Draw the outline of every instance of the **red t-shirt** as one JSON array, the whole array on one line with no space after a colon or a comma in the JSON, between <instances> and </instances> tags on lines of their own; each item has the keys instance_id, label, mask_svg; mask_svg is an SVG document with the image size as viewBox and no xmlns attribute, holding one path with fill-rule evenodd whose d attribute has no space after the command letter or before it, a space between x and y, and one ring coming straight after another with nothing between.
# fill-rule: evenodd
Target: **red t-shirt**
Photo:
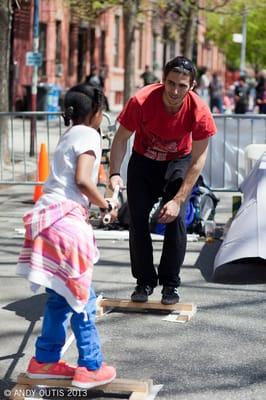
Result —
<instances>
[{"instance_id":1,"label":"red t-shirt","mask_svg":"<svg viewBox=\"0 0 266 400\"><path fill-rule=\"evenodd\" d=\"M192 144L192 140L201 140L216 134L216 126L210 111L206 103L202 101L198 95L192 91L188 92L179 111L174 114L169 113L165 108L162 97L165 85L156 83L146 86L135 94L136 95L129 100L118 117L119 123L130 131L135 132L134 149L136 152L149 158L162 161L165 160L170 160L187 155L191 152Z\"/></svg>"}]
</instances>

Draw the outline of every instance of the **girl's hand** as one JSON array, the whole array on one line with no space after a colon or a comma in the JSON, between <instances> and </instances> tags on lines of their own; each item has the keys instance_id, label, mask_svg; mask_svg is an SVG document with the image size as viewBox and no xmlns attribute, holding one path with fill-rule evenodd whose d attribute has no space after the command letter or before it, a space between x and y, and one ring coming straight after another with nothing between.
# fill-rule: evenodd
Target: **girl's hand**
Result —
<instances>
[{"instance_id":1,"label":"girl's hand","mask_svg":"<svg viewBox=\"0 0 266 400\"><path fill-rule=\"evenodd\" d=\"M114 211L116 211L116 213L119 207L119 203L118 199L108 198L106 198L106 201L110 204L112 208L111 212Z\"/></svg>"},{"instance_id":2,"label":"girl's hand","mask_svg":"<svg viewBox=\"0 0 266 400\"><path fill-rule=\"evenodd\" d=\"M111 210L107 210L103 212L101 212L102 219L104 224L108 224L113 222L117 219L119 204L118 200L116 200L112 198L106 198L106 200L110 206Z\"/></svg>"}]
</instances>

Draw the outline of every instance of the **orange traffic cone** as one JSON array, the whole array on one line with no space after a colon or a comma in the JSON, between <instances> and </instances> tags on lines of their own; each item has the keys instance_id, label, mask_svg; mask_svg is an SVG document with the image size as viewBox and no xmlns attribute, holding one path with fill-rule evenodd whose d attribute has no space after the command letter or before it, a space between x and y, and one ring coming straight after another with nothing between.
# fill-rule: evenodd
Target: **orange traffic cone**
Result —
<instances>
[{"instance_id":1,"label":"orange traffic cone","mask_svg":"<svg viewBox=\"0 0 266 400\"><path fill-rule=\"evenodd\" d=\"M108 185L107 184L107 177L105 169L103 164L100 164L98 175L98 184L104 186Z\"/></svg>"},{"instance_id":2,"label":"orange traffic cone","mask_svg":"<svg viewBox=\"0 0 266 400\"><path fill-rule=\"evenodd\" d=\"M49 172L49 161L46 146L44 143L42 143L40 149L39 157L38 162L38 181L43 182L48 178ZM42 187L41 185L37 185L34 192L33 200L34 204L41 196L42 194Z\"/></svg>"}]
</instances>

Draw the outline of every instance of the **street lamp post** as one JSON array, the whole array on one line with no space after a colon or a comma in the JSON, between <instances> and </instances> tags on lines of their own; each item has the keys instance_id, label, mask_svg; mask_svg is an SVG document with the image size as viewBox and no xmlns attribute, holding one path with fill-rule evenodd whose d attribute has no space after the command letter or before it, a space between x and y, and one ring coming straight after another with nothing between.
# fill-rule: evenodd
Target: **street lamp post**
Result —
<instances>
[{"instance_id":1,"label":"street lamp post","mask_svg":"<svg viewBox=\"0 0 266 400\"><path fill-rule=\"evenodd\" d=\"M34 0L34 7L33 30L33 54L38 53L39 45L39 0ZM36 111L37 107L37 94L38 72L38 65L35 63L33 66L32 80L31 93L31 110L32 112ZM36 117L34 114L31 118L31 124L30 147L30 156L34 156L34 148L36 133Z\"/></svg>"},{"instance_id":2,"label":"street lamp post","mask_svg":"<svg viewBox=\"0 0 266 400\"><path fill-rule=\"evenodd\" d=\"M245 5L244 7L242 17L242 36L241 49L240 68L240 74L243 75L245 74L245 68L246 52L246 48L247 30L247 11Z\"/></svg>"}]
</instances>

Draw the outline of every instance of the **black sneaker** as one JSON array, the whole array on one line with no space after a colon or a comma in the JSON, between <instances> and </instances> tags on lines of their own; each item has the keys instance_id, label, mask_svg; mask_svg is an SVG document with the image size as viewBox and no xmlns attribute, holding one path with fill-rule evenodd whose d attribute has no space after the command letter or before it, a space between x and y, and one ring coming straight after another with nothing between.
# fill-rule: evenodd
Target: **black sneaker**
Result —
<instances>
[{"instance_id":1,"label":"black sneaker","mask_svg":"<svg viewBox=\"0 0 266 400\"><path fill-rule=\"evenodd\" d=\"M162 290L162 296L161 303L165 305L169 305L174 304L179 302L179 296L177 287L169 286L164 286Z\"/></svg>"},{"instance_id":2,"label":"black sneaker","mask_svg":"<svg viewBox=\"0 0 266 400\"><path fill-rule=\"evenodd\" d=\"M135 289L131 296L131 300L134 302L147 302L148 300L148 296L152 294L153 292L153 287L152 287L148 285L137 285L135 288Z\"/></svg>"}]
</instances>

